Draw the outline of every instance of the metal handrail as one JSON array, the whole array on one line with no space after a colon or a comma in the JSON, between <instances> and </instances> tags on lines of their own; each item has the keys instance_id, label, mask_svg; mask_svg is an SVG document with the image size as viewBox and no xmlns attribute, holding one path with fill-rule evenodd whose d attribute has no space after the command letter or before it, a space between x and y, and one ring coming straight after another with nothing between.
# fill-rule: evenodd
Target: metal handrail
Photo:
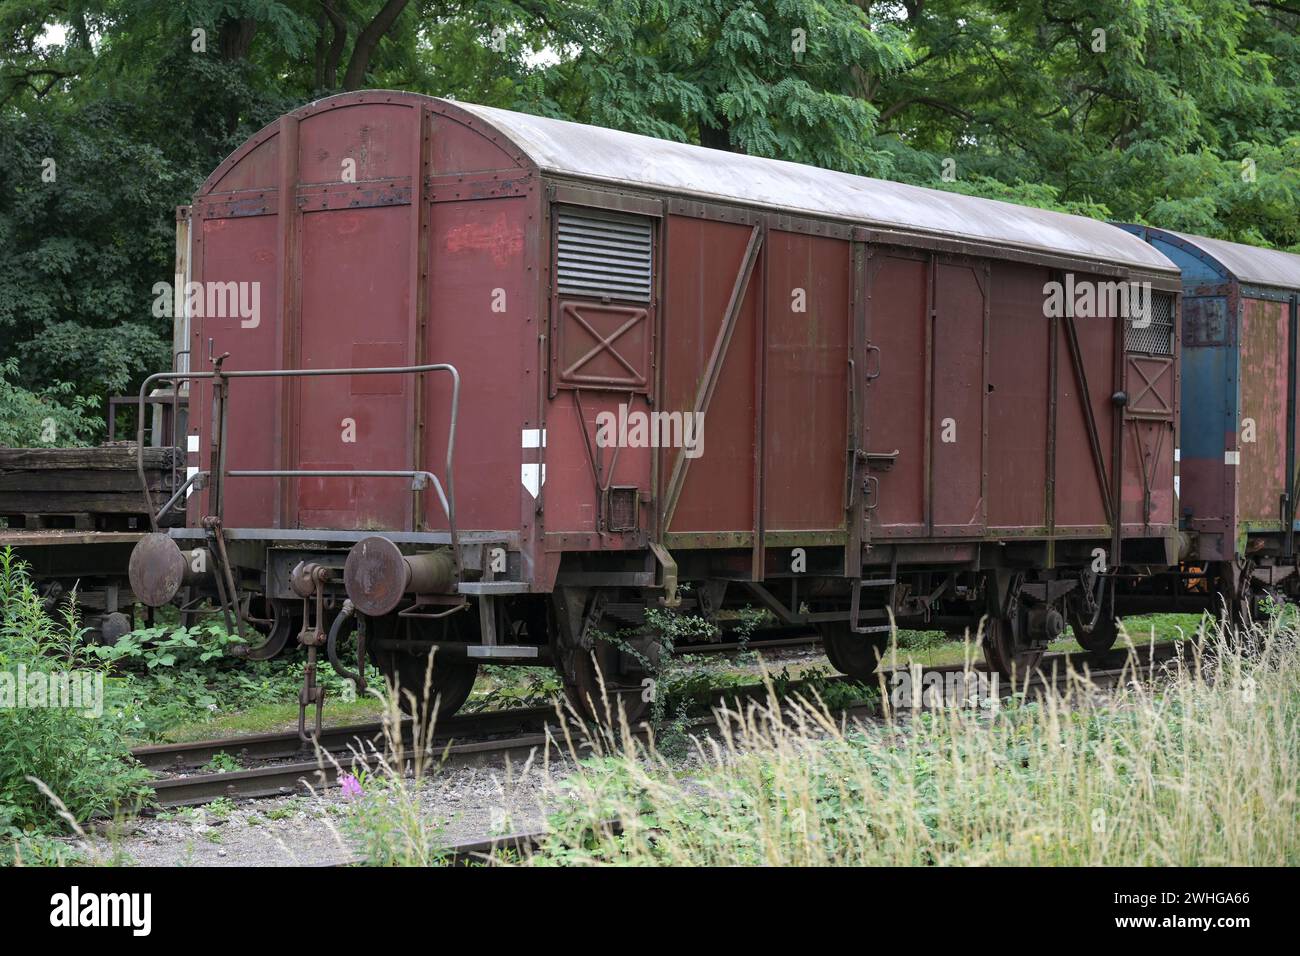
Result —
<instances>
[{"instance_id":1,"label":"metal handrail","mask_svg":"<svg viewBox=\"0 0 1300 956\"><path fill-rule=\"evenodd\" d=\"M152 527L156 530L157 524L180 499L192 484L202 486L202 482L206 480L209 472L197 471L187 477L184 483L175 491L170 499L160 508L156 514L151 516Z\"/></svg>"},{"instance_id":2,"label":"metal handrail","mask_svg":"<svg viewBox=\"0 0 1300 956\"><path fill-rule=\"evenodd\" d=\"M143 443L143 410L147 392L154 383L160 381L178 382L204 379L298 377L337 375L414 374L438 371L446 372L451 376L453 385L446 459L446 491L434 473L422 470L400 471L330 471L308 470L225 471L221 462L216 463L218 476L246 477L411 477L413 490L423 489L425 478L432 482L447 519L453 552L457 565L460 559L455 520L454 477L454 454L461 380L457 369L448 362L407 366L354 368L213 371L187 372L160 372L149 375L141 385L138 398L137 447L137 470L153 532L158 530L158 519L167 509L156 516L144 468ZM221 446L223 459L225 448L223 440ZM174 495L169 507L180 495Z\"/></svg>"}]
</instances>

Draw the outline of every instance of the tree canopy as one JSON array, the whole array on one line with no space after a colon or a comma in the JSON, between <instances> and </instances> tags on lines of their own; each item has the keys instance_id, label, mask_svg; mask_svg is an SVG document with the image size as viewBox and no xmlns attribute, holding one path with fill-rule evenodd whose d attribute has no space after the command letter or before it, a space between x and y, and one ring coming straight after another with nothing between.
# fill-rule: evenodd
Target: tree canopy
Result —
<instances>
[{"instance_id":1,"label":"tree canopy","mask_svg":"<svg viewBox=\"0 0 1300 956\"><path fill-rule=\"evenodd\" d=\"M62 425L61 440L100 438L90 407L167 364L171 329L151 313L154 282L170 279L175 208L238 143L283 112L329 93L362 88L403 89L538 113L907 182L1300 251L1300 0L480 0L0 0L0 415L9 417L0 440L37 442L46 407Z\"/></svg>"}]
</instances>

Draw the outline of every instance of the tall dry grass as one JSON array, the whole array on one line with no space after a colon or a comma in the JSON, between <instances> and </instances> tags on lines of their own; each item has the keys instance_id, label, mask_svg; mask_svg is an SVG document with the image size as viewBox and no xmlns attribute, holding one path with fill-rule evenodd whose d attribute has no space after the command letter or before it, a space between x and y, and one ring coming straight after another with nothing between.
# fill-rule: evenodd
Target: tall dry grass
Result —
<instances>
[{"instance_id":1,"label":"tall dry grass","mask_svg":"<svg viewBox=\"0 0 1300 956\"><path fill-rule=\"evenodd\" d=\"M1120 688L1099 692L1082 673L1036 702L1017 698L993 711L966 707L887 714L880 720L844 726L816 701L769 701L726 716L718 733L695 741L691 760L672 760L629 739L587 741L596 751L558 794L552 835L532 864L727 865L1282 865L1300 863L1300 631L1277 617L1239 632L1207 618L1180 657L1159 674L1133 674ZM613 818L622 822L621 833L603 825Z\"/></svg>"}]
</instances>

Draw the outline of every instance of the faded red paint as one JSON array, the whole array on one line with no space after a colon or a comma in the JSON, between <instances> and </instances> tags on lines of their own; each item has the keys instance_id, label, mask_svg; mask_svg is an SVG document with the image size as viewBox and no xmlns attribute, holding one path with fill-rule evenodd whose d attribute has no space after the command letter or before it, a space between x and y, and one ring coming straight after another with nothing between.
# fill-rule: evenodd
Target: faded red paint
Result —
<instances>
[{"instance_id":1,"label":"faded red paint","mask_svg":"<svg viewBox=\"0 0 1300 956\"><path fill-rule=\"evenodd\" d=\"M519 432L529 410L501 396L499 385L526 379L524 329L536 316L527 307L524 229L535 202L523 196L487 204L413 201L438 156L473 156L475 168L489 155L495 168L514 168L514 160L462 120L438 118L439 146L421 147L422 123L432 123L426 97L364 94L330 108L310 107L269 127L221 166L195 200L195 218L200 224L192 277L199 282L258 281L262 312L257 328L243 328L238 319L196 318L190 339L195 370L208 370L209 339L215 356L228 351L225 369L368 367L451 361L466 379L460 412L461 446L457 500L463 522L486 528L516 528L520 523ZM428 469L447 482L445 460L451 391L446 377L370 376L231 381L228 469L376 470ZM234 478L227 481L224 517L226 527L361 530L416 530L415 498L406 478ZM201 436L199 466L209 469L211 387L198 381L191 402L191 429ZM429 528L446 527L441 508L430 490L422 496L418 520ZM504 289L520 322L490 312L491 295ZM415 242L421 216L433 231L427 262L421 263ZM191 524L211 510L206 491L191 498ZM422 148L428 148L429 171L414 176ZM291 158L283 155L286 135L297 143ZM297 196L284 202L287 174ZM418 391L426 397L418 417L413 399Z\"/></svg>"},{"instance_id":2,"label":"faded red paint","mask_svg":"<svg viewBox=\"0 0 1300 956\"><path fill-rule=\"evenodd\" d=\"M1288 373L1285 357L1289 350L1287 303L1243 297L1240 358L1241 418L1238 439L1240 452L1238 498L1238 511L1242 521L1281 523L1281 500L1286 490L1286 428Z\"/></svg>"},{"instance_id":3,"label":"faded red paint","mask_svg":"<svg viewBox=\"0 0 1300 956\"><path fill-rule=\"evenodd\" d=\"M524 233L520 224L507 221L507 216L503 213L495 216L488 222L472 222L456 227L447 233L443 246L446 251L454 255L469 251L487 252L496 266L503 267L522 253L524 245Z\"/></svg>"},{"instance_id":4,"label":"faded red paint","mask_svg":"<svg viewBox=\"0 0 1300 956\"><path fill-rule=\"evenodd\" d=\"M445 362L462 374L454 483L459 529L521 550L525 579L547 587L562 551L640 549L654 536L675 550L755 547L757 543L837 545L914 543L919 562L941 551L922 542L1107 537L1103 483L1113 483L1112 439L1122 417L1109 399L1116 385L1136 382L1115 348L1115 320L1080 319L1077 332L1088 392L1077 382L1063 325L1042 314L1048 266L914 247L903 236L872 243L846 226L734 208L671 206L666 197L605 190L602 208L651 218L655 291L649 303L553 294L550 189L562 190L481 121L452 104L411 95L366 93L311 105L263 131L215 172L196 201L195 280L262 282L261 322L252 330L235 319L197 319L191 343L195 370L208 369L208 341L230 369L359 367ZM359 377L233 382L228 468L240 469L427 469L445 480L452 391L449 377ZM445 529L446 521L431 491L416 497L402 478L231 479L224 514L226 527L412 531ZM1155 417L1125 423L1124 514L1128 534L1154 533L1172 521L1172 423L1148 407ZM595 447L598 415L692 412L710 375L715 383L704 413L704 455L692 459L679 448ZM613 532L601 520L616 489L630 489L637 531ZM197 383L190 408L206 469L211 388ZM751 243L757 251L724 349L723 319ZM1084 409L1095 418L1106 482L1097 478ZM1151 529L1141 529L1144 479L1153 482ZM1171 402L1172 373L1143 402ZM207 492L191 498L191 524L208 512ZM573 190L554 202L582 206L587 194ZM344 160L356 161L357 183L342 179ZM680 473L675 508L667 514L674 473Z\"/></svg>"}]
</instances>

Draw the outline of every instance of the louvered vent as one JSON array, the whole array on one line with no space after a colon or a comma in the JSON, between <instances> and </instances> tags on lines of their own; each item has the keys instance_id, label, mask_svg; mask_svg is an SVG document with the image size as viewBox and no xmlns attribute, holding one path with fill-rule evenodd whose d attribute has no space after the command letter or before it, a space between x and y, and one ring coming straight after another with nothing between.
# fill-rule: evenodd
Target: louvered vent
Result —
<instances>
[{"instance_id":1,"label":"louvered vent","mask_svg":"<svg viewBox=\"0 0 1300 956\"><path fill-rule=\"evenodd\" d=\"M1127 351L1159 355L1173 355L1174 295L1167 293L1153 293L1151 295L1151 307L1152 313L1150 323L1142 327L1136 327L1130 318L1126 326L1125 347Z\"/></svg>"},{"instance_id":2,"label":"louvered vent","mask_svg":"<svg viewBox=\"0 0 1300 956\"><path fill-rule=\"evenodd\" d=\"M557 286L561 294L591 296L630 301L650 301L652 285L652 242L651 221L644 219L609 219L561 211L558 218L557 251Z\"/></svg>"}]
</instances>

